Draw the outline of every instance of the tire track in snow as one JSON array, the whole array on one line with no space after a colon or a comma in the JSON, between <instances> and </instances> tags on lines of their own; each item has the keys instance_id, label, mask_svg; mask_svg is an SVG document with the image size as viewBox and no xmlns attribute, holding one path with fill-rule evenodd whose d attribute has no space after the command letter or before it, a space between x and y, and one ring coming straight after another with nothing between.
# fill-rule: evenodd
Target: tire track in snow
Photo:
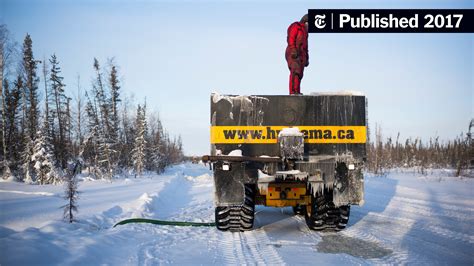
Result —
<instances>
[{"instance_id":1,"label":"tire track in snow","mask_svg":"<svg viewBox=\"0 0 474 266\"><path fill-rule=\"evenodd\" d=\"M393 199L400 202L404 202L413 205L422 205L428 207L433 203L425 200L409 198L398 196L394 196ZM437 202L437 205L444 210L449 210L457 212L459 209L460 205L458 204L447 203L442 201L438 201L440 202ZM462 206L464 212L474 213L474 208L467 206Z\"/></svg>"},{"instance_id":2,"label":"tire track in snow","mask_svg":"<svg viewBox=\"0 0 474 266\"><path fill-rule=\"evenodd\" d=\"M222 235L216 240L217 245L221 247L221 251L223 252L222 258L226 261L226 265L227 264L237 265L238 263L242 258L237 258L234 253L234 245L233 236L229 234L227 234L223 232L217 232ZM220 259L220 255L216 255L216 260Z\"/></svg>"},{"instance_id":3,"label":"tire track in snow","mask_svg":"<svg viewBox=\"0 0 474 266\"><path fill-rule=\"evenodd\" d=\"M258 256L264 264L275 265L284 265L284 262L276 250L273 245L269 245L270 240L263 229L256 229L253 231L244 233L244 237L249 248L254 256ZM265 257L260 255L265 254Z\"/></svg>"},{"instance_id":4,"label":"tire track in snow","mask_svg":"<svg viewBox=\"0 0 474 266\"><path fill-rule=\"evenodd\" d=\"M219 241L218 246L222 246L224 251L223 257L228 264L239 265L237 264L244 265L248 265L250 261L247 261L243 251L241 242L240 233L234 232L236 233L228 232L221 232L224 238L220 238Z\"/></svg>"},{"instance_id":5,"label":"tire track in snow","mask_svg":"<svg viewBox=\"0 0 474 266\"><path fill-rule=\"evenodd\" d=\"M468 207L464 205L457 205L448 203L438 202L436 203L439 210L443 210L441 214L438 210L433 210L432 202L425 200L409 198L397 196L392 197L389 205L386 206L373 199L386 199L387 197L380 195L370 195L370 201L366 200L368 206L372 207L374 206L388 208L403 209L404 212L416 215L416 216L423 215L436 216L465 221L474 221L474 209ZM464 211L459 212L460 208ZM407 208L408 205L411 208Z\"/></svg>"},{"instance_id":6,"label":"tire track in snow","mask_svg":"<svg viewBox=\"0 0 474 266\"><path fill-rule=\"evenodd\" d=\"M432 195L427 195L424 191L412 190L417 198L398 196L391 197L387 205L383 205L379 199L386 199L385 195L371 194L366 206L354 209L351 215L361 219L342 233L353 236L368 239L377 239L386 246L394 249L394 253L389 257L374 261L378 263L400 264L413 263L425 263L438 259L438 263L455 262L464 263L473 261L466 252L472 250L473 236L463 233L464 229L458 227L470 224L473 219L473 209L469 207L465 208L464 204L458 205L444 201L432 201ZM373 212L369 210L382 210L382 212Z\"/></svg>"},{"instance_id":7,"label":"tire track in snow","mask_svg":"<svg viewBox=\"0 0 474 266\"><path fill-rule=\"evenodd\" d=\"M257 264L260 265L264 264L264 259L262 256L261 252L258 251L257 248L258 243L254 237L252 237L254 233L252 232L241 232L243 233L238 233L240 238L242 249L245 250L246 256L252 258L253 262L253 264Z\"/></svg>"},{"instance_id":8,"label":"tire track in snow","mask_svg":"<svg viewBox=\"0 0 474 266\"><path fill-rule=\"evenodd\" d=\"M474 236L461 233L457 232L434 225L429 224L420 228L425 229L426 229L434 233L444 237L453 239L471 244L474 244Z\"/></svg>"},{"instance_id":9,"label":"tire track in snow","mask_svg":"<svg viewBox=\"0 0 474 266\"><path fill-rule=\"evenodd\" d=\"M437 242L424 232L425 228L418 226L415 220L403 218L397 218L387 215L369 215L365 217L354 226L352 226L342 233L350 236L364 239L375 239L387 246L393 249L394 253L390 256L376 261L381 263L410 264L429 264L433 259L421 254L426 254L428 250L432 251L432 255L437 254L442 254L442 258L448 259L449 261L460 260L465 262L473 260L470 256L457 249L447 248L446 241L456 239L452 236L447 234L448 240L441 242Z\"/></svg>"},{"instance_id":10,"label":"tire track in snow","mask_svg":"<svg viewBox=\"0 0 474 266\"><path fill-rule=\"evenodd\" d=\"M270 242L264 231L259 229L251 231L243 232L220 232L223 236L219 241L218 246L222 247L223 257L225 260L226 264L239 265L286 265L273 246L267 244Z\"/></svg>"},{"instance_id":11,"label":"tire track in snow","mask_svg":"<svg viewBox=\"0 0 474 266\"><path fill-rule=\"evenodd\" d=\"M137 256L131 259L135 260L137 265L154 265L166 263L171 263L171 261L163 258L162 253L162 247L168 247L173 245L173 241L169 238L161 237L169 233L168 229L163 230L160 228L155 228L151 225L144 225L148 228L142 228L136 229L140 235L144 234L149 235L146 237L152 237L153 240L147 241L140 244L136 255Z\"/></svg>"},{"instance_id":12,"label":"tire track in snow","mask_svg":"<svg viewBox=\"0 0 474 266\"><path fill-rule=\"evenodd\" d=\"M369 212L365 214L360 210L354 208L354 214L358 214L362 216L375 216L388 221L392 221L396 220L399 223L406 223L411 224L412 229L418 232L424 232L443 238L447 241L456 241L456 246L471 245L474 243L474 236L471 234L466 234L459 231L459 225L463 225L468 226L474 219L473 208L466 207L463 205L457 205L450 203L442 202L436 202L436 206L432 206L433 202L427 200L417 199L406 197L394 196L389 205L387 205L384 211L395 211L403 215L388 215L381 213ZM372 206L383 207L376 201L371 201L368 205L369 210ZM437 222L433 222L433 219L424 220L425 217L433 217ZM370 197L378 198L382 198L382 195L373 195ZM420 198L424 194L417 193Z\"/></svg>"},{"instance_id":13,"label":"tire track in snow","mask_svg":"<svg viewBox=\"0 0 474 266\"><path fill-rule=\"evenodd\" d=\"M451 230L440 226L434 223L430 222L421 222L414 219L398 217L390 216L379 213L370 212L365 215L368 216L378 217L381 219L385 219L391 221L395 220L402 223L410 224L418 230L429 232L446 238L470 244L474 244L474 236Z\"/></svg>"}]
</instances>

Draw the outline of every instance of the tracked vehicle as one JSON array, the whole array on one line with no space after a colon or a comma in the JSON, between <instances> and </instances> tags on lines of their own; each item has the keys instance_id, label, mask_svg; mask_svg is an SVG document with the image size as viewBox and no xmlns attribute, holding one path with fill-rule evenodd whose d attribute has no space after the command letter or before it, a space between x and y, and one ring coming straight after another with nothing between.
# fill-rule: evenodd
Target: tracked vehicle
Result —
<instances>
[{"instance_id":1,"label":"tracked vehicle","mask_svg":"<svg viewBox=\"0 0 474 266\"><path fill-rule=\"evenodd\" d=\"M281 96L271 95L253 96L211 95L211 154L202 157L203 161L211 163L214 174L215 194L215 217L216 225L219 230L239 231L252 230L256 205L276 207L292 207L295 215L304 215L309 229L338 231L346 227L350 213L350 205L362 205L364 192L362 168L366 157L366 97L352 93L334 95L301 95Z\"/></svg>"}]
</instances>

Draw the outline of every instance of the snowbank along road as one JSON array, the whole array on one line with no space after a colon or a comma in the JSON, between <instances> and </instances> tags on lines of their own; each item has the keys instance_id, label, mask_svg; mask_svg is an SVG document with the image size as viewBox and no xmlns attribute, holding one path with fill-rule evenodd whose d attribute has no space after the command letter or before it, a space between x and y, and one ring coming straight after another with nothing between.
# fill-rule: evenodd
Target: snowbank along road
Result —
<instances>
[{"instance_id":1,"label":"snowbank along road","mask_svg":"<svg viewBox=\"0 0 474 266\"><path fill-rule=\"evenodd\" d=\"M165 174L134 179L120 179L112 182L96 181L80 181L80 192L78 223L69 224L60 220L63 190L62 186L35 186L12 182L0 182L0 265L51 264L69 265L74 264L88 265L107 264L111 265L200 264L312 264L316 262L326 264L437 264L474 265L474 180L467 178L455 178L447 171L437 171L424 176L410 172L393 172L386 177L367 176L365 181L366 191L364 207L352 207L348 229L338 233L325 233L310 231L305 224L304 217L294 216L290 208L284 209L257 207L254 230L242 233L221 232L212 227L182 227L145 224L130 224L111 228L115 223L125 218L142 217L181 221L210 222L214 217L212 173L203 165L183 164L168 170Z\"/></svg>"}]
</instances>

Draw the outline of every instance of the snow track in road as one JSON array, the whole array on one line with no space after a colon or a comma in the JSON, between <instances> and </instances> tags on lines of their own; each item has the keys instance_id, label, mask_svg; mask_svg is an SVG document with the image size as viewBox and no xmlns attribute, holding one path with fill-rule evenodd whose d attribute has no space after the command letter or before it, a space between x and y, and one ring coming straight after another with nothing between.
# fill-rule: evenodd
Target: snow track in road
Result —
<instances>
[{"instance_id":1,"label":"snow track in road","mask_svg":"<svg viewBox=\"0 0 474 266\"><path fill-rule=\"evenodd\" d=\"M244 233L244 238L248 245L251 249L251 253L253 257L260 257L261 261L265 264L270 265L283 265L284 262L276 250L273 245L268 244L270 241L265 231L261 229L258 229L252 232L248 232Z\"/></svg>"},{"instance_id":2,"label":"snow track in road","mask_svg":"<svg viewBox=\"0 0 474 266\"><path fill-rule=\"evenodd\" d=\"M227 263L235 265L247 265L251 263L251 261L248 261L244 253L245 252L242 246L243 242L241 241L241 237L240 233L228 233L224 233L223 238L223 243L218 244L223 244L224 248L223 253L223 257Z\"/></svg>"},{"instance_id":3,"label":"snow track in road","mask_svg":"<svg viewBox=\"0 0 474 266\"><path fill-rule=\"evenodd\" d=\"M473 261L472 254L474 250L473 246L472 223L472 206L462 206L470 200L464 198L460 200L460 204L456 205L454 200L445 200L447 196L438 188L434 189L429 187L425 188L421 185L417 190L405 186L416 181L399 179L406 182L403 186L397 186L397 194L387 200L383 192L368 194L367 204L362 208L353 208L351 218L357 222L351 225L343 234L353 237L379 243L384 246L393 249L393 254L373 261L377 263L400 264L429 264L435 261L439 263L462 264Z\"/></svg>"},{"instance_id":4,"label":"snow track in road","mask_svg":"<svg viewBox=\"0 0 474 266\"><path fill-rule=\"evenodd\" d=\"M227 264L238 265L283 265L285 264L273 246L268 244L270 241L263 230L257 230L249 232L223 232L223 237L218 244L223 246L223 256Z\"/></svg>"}]
</instances>

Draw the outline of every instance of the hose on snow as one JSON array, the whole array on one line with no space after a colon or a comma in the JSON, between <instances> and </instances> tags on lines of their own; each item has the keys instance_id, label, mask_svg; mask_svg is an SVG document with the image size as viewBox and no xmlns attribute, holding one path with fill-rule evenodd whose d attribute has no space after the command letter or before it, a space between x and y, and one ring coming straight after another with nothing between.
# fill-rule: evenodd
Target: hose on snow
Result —
<instances>
[{"instance_id":1,"label":"hose on snow","mask_svg":"<svg viewBox=\"0 0 474 266\"><path fill-rule=\"evenodd\" d=\"M115 227L121 225L132 223L148 223L160 225L164 225L183 226L206 226L208 227L215 226L215 222L209 223L190 222L176 221L168 221L151 219L141 218L130 218L132 219L127 219L119 222L112 227Z\"/></svg>"}]
</instances>

